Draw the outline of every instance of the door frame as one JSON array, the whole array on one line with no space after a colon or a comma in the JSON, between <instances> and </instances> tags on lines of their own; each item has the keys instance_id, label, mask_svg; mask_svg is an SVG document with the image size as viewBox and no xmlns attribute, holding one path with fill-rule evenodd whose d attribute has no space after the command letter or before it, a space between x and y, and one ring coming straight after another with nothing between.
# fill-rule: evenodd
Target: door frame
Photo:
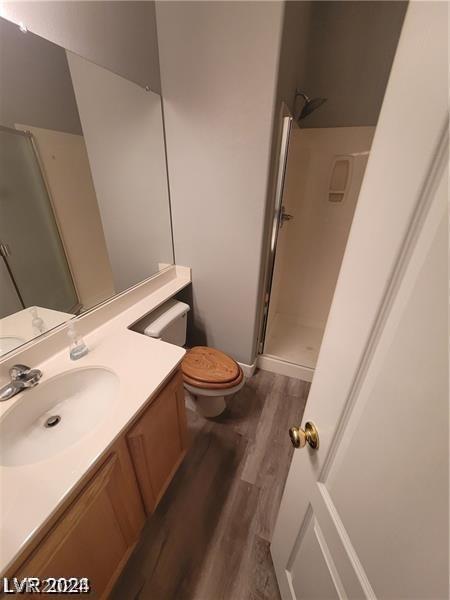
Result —
<instances>
[{"instance_id":1,"label":"door frame","mask_svg":"<svg viewBox=\"0 0 450 600\"><path fill-rule=\"evenodd\" d=\"M436 3L431 14L426 2L411 2L408 7L394 60L373 142L372 148L339 276L304 417L305 421L312 420L317 425L320 435L320 449L314 452L302 451L294 454L279 512L271 549L282 598L292 598L284 566L288 564L290 553L301 535L300 527L308 509L308 494L295 495L296 484L312 477L319 482L325 480L353 408L362 382L369 367L388 314L416 240L428 211L437 184L448 161L448 103L446 79L448 72L447 54L442 50L443 39L447 39L446 3ZM433 111L428 111L425 119L423 108L433 98ZM366 596L370 597L370 587L365 587ZM288 515L295 515L295 524Z\"/></svg>"}]
</instances>

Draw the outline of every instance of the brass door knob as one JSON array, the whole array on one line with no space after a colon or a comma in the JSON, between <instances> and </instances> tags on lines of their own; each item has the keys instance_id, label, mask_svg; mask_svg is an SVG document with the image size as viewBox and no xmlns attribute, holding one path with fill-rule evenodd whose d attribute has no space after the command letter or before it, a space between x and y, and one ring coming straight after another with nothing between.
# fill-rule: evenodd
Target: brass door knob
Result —
<instances>
[{"instance_id":1,"label":"brass door knob","mask_svg":"<svg viewBox=\"0 0 450 600\"><path fill-rule=\"evenodd\" d=\"M319 445L319 436L318 431L313 422L306 422L304 429L294 426L289 429L289 435L294 448L303 448L307 442L312 449L318 449Z\"/></svg>"}]
</instances>

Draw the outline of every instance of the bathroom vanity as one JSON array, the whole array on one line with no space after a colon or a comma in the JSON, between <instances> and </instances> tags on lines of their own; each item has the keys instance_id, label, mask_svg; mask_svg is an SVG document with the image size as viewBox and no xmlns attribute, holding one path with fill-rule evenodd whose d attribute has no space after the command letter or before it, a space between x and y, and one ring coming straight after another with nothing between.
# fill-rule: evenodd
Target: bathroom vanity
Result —
<instances>
[{"instance_id":1,"label":"bathroom vanity","mask_svg":"<svg viewBox=\"0 0 450 600\"><path fill-rule=\"evenodd\" d=\"M42 579L49 577L88 577L91 587L98 597L106 597L114 584L137 540L146 516L153 512L186 452L187 436L183 388L181 374L177 371L154 398L149 400L134 420L95 463L89 472L71 492L50 523L16 563L11 572L12 578L35 577Z\"/></svg>"},{"instance_id":2,"label":"bathroom vanity","mask_svg":"<svg viewBox=\"0 0 450 600\"><path fill-rule=\"evenodd\" d=\"M190 283L190 269L172 267L165 272L99 307L77 321L90 351L79 361L70 361L65 326L0 364L2 380L13 362L22 362L39 368L44 373L38 385L0 404L0 477L1 483L0 572L4 577L21 579L25 577L86 577L97 598L107 597L136 543L146 518L153 513L186 453L188 443L183 384L179 366L185 353L183 348L141 335L129 329L130 325ZM59 424L49 430L39 426L53 413L62 416Z\"/></svg>"}]
</instances>

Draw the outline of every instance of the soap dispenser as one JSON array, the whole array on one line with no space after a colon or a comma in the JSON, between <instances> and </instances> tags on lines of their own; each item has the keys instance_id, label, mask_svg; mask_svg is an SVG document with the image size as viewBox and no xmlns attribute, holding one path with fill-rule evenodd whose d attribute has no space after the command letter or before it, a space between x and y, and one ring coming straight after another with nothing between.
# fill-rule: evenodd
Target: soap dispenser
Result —
<instances>
[{"instance_id":1,"label":"soap dispenser","mask_svg":"<svg viewBox=\"0 0 450 600\"><path fill-rule=\"evenodd\" d=\"M73 360L77 360L81 358L87 354L89 350L82 337L77 334L74 322L70 322L68 328L68 335L70 339L70 358Z\"/></svg>"},{"instance_id":2,"label":"soap dispenser","mask_svg":"<svg viewBox=\"0 0 450 600\"><path fill-rule=\"evenodd\" d=\"M46 327L44 322L42 318L38 315L37 307L33 307L31 308L30 309L30 313L32 317L32 324L33 332L35 335L39 335L45 332L46 331Z\"/></svg>"}]
</instances>

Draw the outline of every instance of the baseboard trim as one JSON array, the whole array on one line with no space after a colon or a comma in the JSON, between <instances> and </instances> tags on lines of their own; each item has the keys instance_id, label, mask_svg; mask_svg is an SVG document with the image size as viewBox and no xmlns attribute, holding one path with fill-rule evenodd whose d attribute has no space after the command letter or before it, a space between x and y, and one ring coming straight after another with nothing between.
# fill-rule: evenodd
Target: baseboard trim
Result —
<instances>
[{"instance_id":1,"label":"baseboard trim","mask_svg":"<svg viewBox=\"0 0 450 600\"><path fill-rule=\"evenodd\" d=\"M256 365L259 369L295 378L300 379L304 381L311 382L314 374L314 369L298 365L281 360L272 356L264 355L259 355L257 358Z\"/></svg>"},{"instance_id":2,"label":"baseboard trim","mask_svg":"<svg viewBox=\"0 0 450 600\"><path fill-rule=\"evenodd\" d=\"M244 374L246 378L247 378L251 377L254 373L256 369L257 364L256 361L250 365L244 363L238 362L239 366L241 367Z\"/></svg>"}]
</instances>

